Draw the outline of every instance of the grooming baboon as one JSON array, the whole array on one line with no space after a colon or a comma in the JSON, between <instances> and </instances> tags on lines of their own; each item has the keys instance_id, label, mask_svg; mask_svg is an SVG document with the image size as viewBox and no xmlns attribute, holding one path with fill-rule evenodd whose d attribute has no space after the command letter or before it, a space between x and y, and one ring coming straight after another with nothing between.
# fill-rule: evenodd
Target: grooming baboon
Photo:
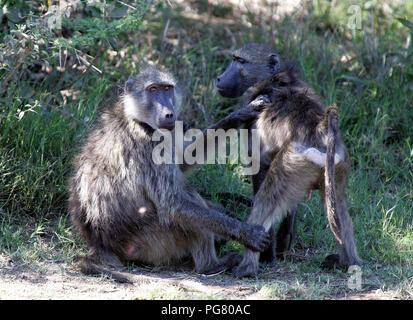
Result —
<instances>
[{"instance_id":1,"label":"grooming baboon","mask_svg":"<svg viewBox=\"0 0 413 320\"><path fill-rule=\"evenodd\" d=\"M248 88L278 72L284 63L272 48L264 45L251 43L246 45L242 48L237 50L233 53L233 61L224 73L217 78L216 85L219 93L224 97L233 98L241 96ZM295 219L297 211L297 207L290 209L280 225L275 239L274 228L270 228L270 232L272 240L270 245L260 256L260 261L267 264L271 264L275 262L275 257L283 258L285 252L290 249L294 235L295 229ZM252 176L253 190L255 196L271 162L263 151L259 157L260 165L260 169L257 174ZM229 126L236 125L232 121L232 114L218 122L220 126L225 126L228 120ZM255 119L250 122L238 122L246 129L256 129ZM251 144L249 144L249 150L251 150ZM261 97L265 100L265 96Z\"/></svg>"},{"instance_id":2,"label":"grooming baboon","mask_svg":"<svg viewBox=\"0 0 413 320\"><path fill-rule=\"evenodd\" d=\"M253 208L246 222L263 225L268 231L274 223L279 222L311 189L319 189L324 200L328 220L332 231L340 246L341 251L337 262L334 258L336 255L329 256L326 262L335 263L344 266L361 264L354 242L352 223L346 207L345 189L349 167L349 157L338 129L338 113L336 107L325 108L312 89L299 79L295 68L290 64L282 62L275 51L267 46L256 44L249 44L234 53L234 61L229 69L218 79L217 85L221 95L233 97L243 95L242 106L262 95L269 97L270 101L259 116L255 124L262 143L262 157L264 162L269 162L268 170L260 172L255 179L254 188L255 194ZM258 269L259 253L246 249L242 262L233 271L234 275L239 276L255 275ZM290 221L284 222L284 238L293 229L294 215L290 215Z\"/></svg>"},{"instance_id":3,"label":"grooming baboon","mask_svg":"<svg viewBox=\"0 0 413 320\"><path fill-rule=\"evenodd\" d=\"M153 148L160 142L152 141L152 134L157 129L173 129L181 103L181 95L175 80L171 74L160 71L154 67L147 67L137 76L129 78L125 85L124 93L117 104L103 112L94 128L90 131L83 146L74 161L74 173L70 181L70 192L69 207L72 221L93 250L93 257L80 259L82 272L108 274L120 281L130 281L118 273L113 273L101 265L120 266L129 261L154 265L168 264L188 255L192 256L196 271L200 273L213 273L230 268L240 261L240 255L230 254L220 260L217 259L214 246L214 234L221 237L235 239L254 251L261 251L269 244L269 236L262 226L255 226L243 223L218 212L214 206L210 206L196 191L185 186L183 176L177 164L155 164L152 157Z\"/></svg>"}]
</instances>

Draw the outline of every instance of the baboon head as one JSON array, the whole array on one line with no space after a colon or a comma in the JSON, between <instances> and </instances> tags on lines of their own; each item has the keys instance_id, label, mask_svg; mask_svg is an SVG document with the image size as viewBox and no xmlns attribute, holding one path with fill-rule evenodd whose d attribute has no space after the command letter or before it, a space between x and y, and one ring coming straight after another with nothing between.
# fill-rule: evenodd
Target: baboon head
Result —
<instances>
[{"instance_id":1,"label":"baboon head","mask_svg":"<svg viewBox=\"0 0 413 320\"><path fill-rule=\"evenodd\" d=\"M241 96L247 89L255 84L259 81L264 80L280 70L281 64L281 60L277 53L270 47L262 44L250 43L233 52L233 60L231 64L224 73L217 78L216 85L219 92L223 97L233 98Z\"/></svg>"},{"instance_id":2,"label":"baboon head","mask_svg":"<svg viewBox=\"0 0 413 320\"><path fill-rule=\"evenodd\" d=\"M154 129L173 129L178 115L181 104L181 94L176 81L170 73L159 70L152 66L148 66L136 76L132 76L126 81L125 85L123 102L125 115L137 121L148 124Z\"/></svg>"}]
</instances>

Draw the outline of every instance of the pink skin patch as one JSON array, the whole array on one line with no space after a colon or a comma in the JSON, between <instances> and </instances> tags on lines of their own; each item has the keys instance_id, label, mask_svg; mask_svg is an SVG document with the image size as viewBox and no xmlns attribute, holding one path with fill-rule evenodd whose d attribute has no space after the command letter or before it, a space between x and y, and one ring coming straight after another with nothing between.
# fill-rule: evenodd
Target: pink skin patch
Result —
<instances>
[{"instance_id":1,"label":"pink skin patch","mask_svg":"<svg viewBox=\"0 0 413 320\"><path fill-rule=\"evenodd\" d=\"M126 252L128 256L133 256L135 252L135 248L133 244L130 245L126 248Z\"/></svg>"}]
</instances>

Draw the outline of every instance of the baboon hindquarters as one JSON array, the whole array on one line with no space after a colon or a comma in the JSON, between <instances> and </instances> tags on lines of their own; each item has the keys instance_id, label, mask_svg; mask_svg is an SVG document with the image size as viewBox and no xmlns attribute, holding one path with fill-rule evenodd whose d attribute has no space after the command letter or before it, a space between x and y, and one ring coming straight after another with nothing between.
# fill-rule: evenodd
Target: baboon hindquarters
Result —
<instances>
[{"instance_id":1,"label":"baboon hindquarters","mask_svg":"<svg viewBox=\"0 0 413 320\"><path fill-rule=\"evenodd\" d=\"M278 153L272 162L263 182L254 199L254 205L247 221L250 224L256 224L264 226L265 230L269 229L273 223L277 223L306 196L309 190L323 183L324 169L310 162L303 156L294 151L294 148L290 147L282 150ZM344 190L343 182L341 185L337 186L338 210L332 216L328 217L331 226L333 221L340 226L339 232L333 232L342 249L341 251L340 262L347 265L359 262L353 240L353 233L351 225L351 221L345 206L345 197L341 197ZM259 253L246 249L242 261L234 270L234 275L239 277L257 274L258 267Z\"/></svg>"}]
</instances>

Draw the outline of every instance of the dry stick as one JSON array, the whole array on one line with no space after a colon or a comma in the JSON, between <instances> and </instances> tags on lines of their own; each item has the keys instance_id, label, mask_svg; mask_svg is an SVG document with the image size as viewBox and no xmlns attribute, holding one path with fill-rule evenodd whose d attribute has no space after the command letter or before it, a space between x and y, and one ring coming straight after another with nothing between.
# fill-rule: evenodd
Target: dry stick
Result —
<instances>
[{"instance_id":1,"label":"dry stick","mask_svg":"<svg viewBox=\"0 0 413 320\"><path fill-rule=\"evenodd\" d=\"M138 10L138 9L128 4L121 1L117 0L117 2L123 5L136 11Z\"/></svg>"},{"instance_id":2,"label":"dry stick","mask_svg":"<svg viewBox=\"0 0 413 320\"><path fill-rule=\"evenodd\" d=\"M75 84L78 81L85 75L86 75L89 70L94 66L93 63L97 58L97 56L93 57L92 56L93 60L88 65L86 69L78 76L68 84L67 85L63 85L56 90L60 92L64 87L65 87L69 88ZM78 57L77 53L75 52L77 57ZM78 58L79 64L80 62Z\"/></svg>"},{"instance_id":3,"label":"dry stick","mask_svg":"<svg viewBox=\"0 0 413 320\"><path fill-rule=\"evenodd\" d=\"M74 49L75 51L76 57L77 57L79 62L80 62L79 59L86 65L89 66L91 66L93 69L101 74L103 72L95 66L84 58L82 56L78 55L77 51L82 52L76 49Z\"/></svg>"},{"instance_id":4,"label":"dry stick","mask_svg":"<svg viewBox=\"0 0 413 320\"><path fill-rule=\"evenodd\" d=\"M165 43L165 39L167 35L167 34L169 28L170 20L168 17L168 19L165 26L162 37L161 42L161 51L164 52L166 46Z\"/></svg>"},{"instance_id":5,"label":"dry stick","mask_svg":"<svg viewBox=\"0 0 413 320\"><path fill-rule=\"evenodd\" d=\"M69 88L75 84L78 81L91 69L92 65L91 63L89 66L87 66L86 70L85 70L78 76L68 84L67 85L63 85L60 87L59 87L57 91L59 91L63 89L65 87Z\"/></svg>"}]
</instances>

